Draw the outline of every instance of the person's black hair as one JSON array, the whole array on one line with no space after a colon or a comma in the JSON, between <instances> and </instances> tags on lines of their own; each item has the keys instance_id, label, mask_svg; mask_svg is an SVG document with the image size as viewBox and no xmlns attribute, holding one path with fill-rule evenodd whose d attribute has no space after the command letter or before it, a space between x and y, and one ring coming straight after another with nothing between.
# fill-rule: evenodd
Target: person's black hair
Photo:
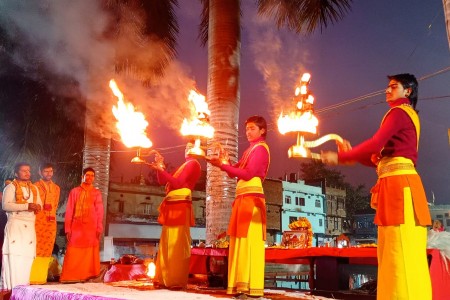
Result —
<instances>
[{"instance_id":1,"label":"person's black hair","mask_svg":"<svg viewBox=\"0 0 450 300\"><path fill-rule=\"evenodd\" d=\"M260 129L264 129L264 133L261 134L263 135L261 136L266 137L267 133L267 123L265 119L261 116L256 115L250 117L246 120L245 125L246 125L249 123L254 123Z\"/></svg>"},{"instance_id":2,"label":"person's black hair","mask_svg":"<svg viewBox=\"0 0 450 300\"><path fill-rule=\"evenodd\" d=\"M42 163L39 167L39 171L43 171L41 170L48 168L52 168L53 170L55 169L53 164L48 162L44 162L46 163Z\"/></svg>"},{"instance_id":3,"label":"person's black hair","mask_svg":"<svg viewBox=\"0 0 450 300\"><path fill-rule=\"evenodd\" d=\"M30 167L32 166L28 163L24 162L19 162L15 164L14 167L14 172L15 174L18 173L21 167L26 166Z\"/></svg>"},{"instance_id":4,"label":"person's black hair","mask_svg":"<svg viewBox=\"0 0 450 300\"><path fill-rule=\"evenodd\" d=\"M414 108L415 110L418 99L418 82L415 76L411 74L407 73L401 73L403 74L389 75L387 76L389 80L394 80L402 84L403 88L405 89L410 88L411 92L408 97L410 101L413 108Z\"/></svg>"},{"instance_id":5,"label":"person's black hair","mask_svg":"<svg viewBox=\"0 0 450 300\"><path fill-rule=\"evenodd\" d=\"M88 172L90 171L94 173L95 176L95 170L91 167L86 167L88 168L83 169L82 174L84 175Z\"/></svg>"}]
</instances>

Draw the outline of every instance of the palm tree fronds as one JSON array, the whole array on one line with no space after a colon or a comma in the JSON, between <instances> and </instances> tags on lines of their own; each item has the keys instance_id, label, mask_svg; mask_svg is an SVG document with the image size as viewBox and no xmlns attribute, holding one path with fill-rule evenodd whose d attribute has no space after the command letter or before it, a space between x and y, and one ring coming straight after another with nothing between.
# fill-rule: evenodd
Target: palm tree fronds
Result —
<instances>
[{"instance_id":1,"label":"palm tree fronds","mask_svg":"<svg viewBox=\"0 0 450 300\"><path fill-rule=\"evenodd\" d=\"M343 18L347 12L351 10L351 5L352 0L276 0L258 0L258 13L261 15L268 16L274 19L278 28L285 27L298 33L312 34L319 26L321 31L329 25L335 23Z\"/></svg>"}]
</instances>

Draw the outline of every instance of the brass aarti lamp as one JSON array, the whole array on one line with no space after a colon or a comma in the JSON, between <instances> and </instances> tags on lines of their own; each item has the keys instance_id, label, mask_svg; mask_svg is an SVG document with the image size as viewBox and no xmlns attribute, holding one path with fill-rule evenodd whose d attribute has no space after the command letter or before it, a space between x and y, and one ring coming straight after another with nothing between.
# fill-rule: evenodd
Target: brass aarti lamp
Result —
<instances>
[{"instance_id":1,"label":"brass aarti lamp","mask_svg":"<svg viewBox=\"0 0 450 300\"><path fill-rule=\"evenodd\" d=\"M290 147L288 151L289 158L305 158L320 159L320 154L311 152L310 148L314 148L330 140L337 140L341 142L344 140L339 135L335 134L328 134L314 141L305 141L305 134L316 134L317 132L318 120L314 113L314 98L308 89L311 79L311 75L308 73L304 73L301 78L300 85L296 88L293 100L295 104L295 109L286 115L280 114L278 121L278 128L280 133L284 134L288 132L297 132L297 140L296 144Z\"/></svg>"}]
</instances>

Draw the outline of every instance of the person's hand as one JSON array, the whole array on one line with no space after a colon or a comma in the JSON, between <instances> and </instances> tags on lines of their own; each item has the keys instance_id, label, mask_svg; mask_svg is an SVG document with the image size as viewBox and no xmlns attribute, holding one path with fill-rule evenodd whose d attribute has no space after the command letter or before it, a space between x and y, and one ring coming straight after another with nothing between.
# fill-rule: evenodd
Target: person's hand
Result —
<instances>
[{"instance_id":1,"label":"person's hand","mask_svg":"<svg viewBox=\"0 0 450 300\"><path fill-rule=\"evenodd\" d=\"M342 143L338 141L336 141L336 143L338 148L338 152L347 152L351 150L352 148L352 147L349 141L344 139Z\"/></svg>"},{"instance_id":2,"label":"person's hand","mask_svg":"<svg viewBox=\"0 0 450 300\"><path fill-rule=\"evenodd\" d=\"M222 160L218 157L212 157L208 158L207 162L208 162L214 166L215 166L220 168L222 164Z\"/></svg>"},{"instance_id":3,"label":"person's hand","mask_svg":"<svg viewBox=\"0 0 450 300\"><path fill-rule=\"evenodd\" d=\"M38 204L32 203L28 203L28 211L32 211L36 214L41 210L41 206Z\"/></svg>"},{"instance_id":4,"label":"person's hand","mask_svg":"<svg viewBox=\"0 0 450 300\"><path fill-rule=\"evenodd\" d=\"M322 151L321 154L321 159L322 163L329 165L338 165L338 155L336 152L330 151Z\"/></svg>"}]
</instances>

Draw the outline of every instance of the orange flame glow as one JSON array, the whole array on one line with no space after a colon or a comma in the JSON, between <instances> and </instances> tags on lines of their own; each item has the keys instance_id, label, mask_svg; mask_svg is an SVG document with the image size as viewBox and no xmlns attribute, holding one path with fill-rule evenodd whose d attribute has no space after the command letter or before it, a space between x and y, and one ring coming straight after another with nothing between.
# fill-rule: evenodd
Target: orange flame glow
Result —
<instances>
[{"instance_id":1,"label":"orange flame glow","mask_svg":"<svg viewBox=\"0 0 450 300\"><path fill-rule=\"evenodd\" d=\"M110 79L109 86L113 93L118 99L117 106L113 106L112 111L117 120L116 127L125 146L130 147L134 147L151 148L152 143L146 134L146 129L149 123L145 120L145 116L141 112L137 112L132 104L124 102L124 96L113 79Z\"/></svg>"},{"instance_id":2,"label":"orange flame glow","mask_svg":"<svg viewBox=\"0 0 450 300\"><path fill-rule=\"evenodd\" d=\"M288 132L308 132L313 134L317 133L317 127L319 122L315 115L310 111L302 112L296 111L298 112L292 112L288 115L283 115L281 112L278 122L278 129L281 134L284 134Z\"/></svg>"},{"instance_id":3,"label":"orange flame glow","mask_svg":"<svg viewBox=\"0 0 450 300\"><path fill-rule=\"evenodd\" d=\"M189 102L193 104L191 117L189 121L186 117L183 121L182 126L180 131L183 136L194 136L201 137L212 138L214 134L214 129L209 123L209 119L210 111L208 110L208 106L205 100L205 96L202 95L193 90L191 90L188 98Z\"/></svg>"}]
</instances>

